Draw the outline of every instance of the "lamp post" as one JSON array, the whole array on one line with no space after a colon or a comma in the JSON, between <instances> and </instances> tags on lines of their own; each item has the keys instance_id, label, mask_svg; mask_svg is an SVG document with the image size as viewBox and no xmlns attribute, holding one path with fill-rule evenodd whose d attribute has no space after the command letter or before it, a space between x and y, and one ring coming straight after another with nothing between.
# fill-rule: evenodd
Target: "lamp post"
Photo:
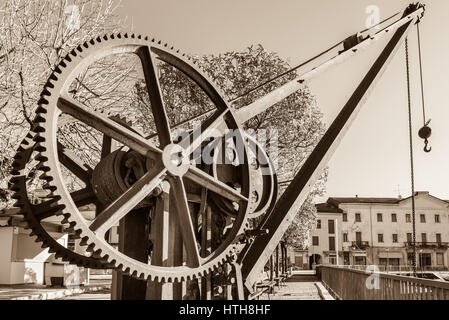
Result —
<instances>
[{"instance_id":1,"label":"lamp post","mask_svg":"<svg viewBox=\"0 0 449 320\"><path fill-rule=\"evenodd\" d=\"M422 258L422 254L423 250L421 248L419 251L420 257L420 261L421 275L422 277L423 269Z\"/></svg>"},{"instance_id":2,"label":"lamp post","mask_svg":"<svg viewBox=\"0 0 449 320\"><path fill-rule=\"evenodd\" d=\"M338 219L335 219L335 228L336 252L336 264L338 267L339 263L339 234L338 223Z\"/></svg>"},{"instance_id":3,"label":"lamp post","mask_svg":"<svg viewBox=\"0 0 449 320\"><path fill-rule=\"evenodd\" d=\"M387 273L389 273L389 248L386 249L387 253Z\"/></svg>"}]
</instances>

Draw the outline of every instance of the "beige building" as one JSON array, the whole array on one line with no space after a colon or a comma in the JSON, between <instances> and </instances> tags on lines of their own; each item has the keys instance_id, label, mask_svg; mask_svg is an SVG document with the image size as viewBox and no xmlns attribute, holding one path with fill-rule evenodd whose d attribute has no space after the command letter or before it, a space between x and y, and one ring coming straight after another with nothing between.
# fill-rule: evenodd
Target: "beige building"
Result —
<instances>
[{"instance_id":1,"label":"beige building","mask_svg":"<svg viewBox=\"0 0 449 320\"><path fill-rule=\"evenodd\" d=\"M305 268L311 268L313 263L318 264L363 265L388 265L390 269L408 266L412 264L412 201L411 197L403 199L397 198L329 198L327 202L317 205L318 217L316 229L311 234L310 246L306 252L296 252L295 266ZM449 201L439 199L426 192L417 192L415 197L417 261L418 268L425 270L448 270L449 262L448 252L449 240Z\"/></svg>"},{"instance_id":2,"label":"beige building","mask_svg":"<svg viewBox=\"0 0 449 320\"><path fill-rule=\"evenodd\" d=\"M26 223L16 209L9 209L7 210L0 210L0 285L10 285L31 283L48 285L52 284L52 278L58 278L62 280L65 285L76 285L86 282L87 273L86 269L75 266L56 258L54 254L49 252L49 248L41 248L42 242L36 242L36 236L30 236L31 230L27 228ZM74 250L81 253L85 251L78 245L80 240L76 240L69 236L60 224L60 218L54 217L50 217L41 223L44 228L54 239L64 247L70 247ZM96 214L86 206L85 217L92 219Z\"/></svg>"}]
</instances>

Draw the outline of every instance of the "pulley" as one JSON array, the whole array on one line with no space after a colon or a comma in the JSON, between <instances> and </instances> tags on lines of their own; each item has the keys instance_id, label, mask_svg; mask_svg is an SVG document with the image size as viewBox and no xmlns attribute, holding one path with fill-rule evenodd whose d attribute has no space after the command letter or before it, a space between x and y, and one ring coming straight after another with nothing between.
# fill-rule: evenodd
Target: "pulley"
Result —
<instances>
[{"instance_id":1,"label":"pulley","mask_svg":"<svg viewBox=\"0 0 449 320\"><path fill-rule=\"evenodd\" d=\"M431 152L432 148L428 146L429 142L428 140L431 136L432 132L431 128L428 126L431 120L430 120L419 130L418 134L421 139L424 139L425 147L424 146L424 151L428 153Z\"/></svg>"}]
</instances>

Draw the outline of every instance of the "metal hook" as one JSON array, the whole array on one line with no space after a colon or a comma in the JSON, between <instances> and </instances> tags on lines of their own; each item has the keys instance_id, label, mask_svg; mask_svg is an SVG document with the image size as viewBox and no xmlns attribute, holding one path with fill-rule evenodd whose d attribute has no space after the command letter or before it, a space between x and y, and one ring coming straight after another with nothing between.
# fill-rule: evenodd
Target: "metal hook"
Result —
<instances>
[{"instance_id":1,"label":"metal hook","mask_svg":"<svg viewBox=\"0 0 449 320\"><path fill-rule=\"evenodd\" d=\"M424 142L425 142L425 145L424 150L426 153L430 153L432 149L432 147L428 147L428 144L429 142L426 138Z\"/></svg>"}]
</instances>

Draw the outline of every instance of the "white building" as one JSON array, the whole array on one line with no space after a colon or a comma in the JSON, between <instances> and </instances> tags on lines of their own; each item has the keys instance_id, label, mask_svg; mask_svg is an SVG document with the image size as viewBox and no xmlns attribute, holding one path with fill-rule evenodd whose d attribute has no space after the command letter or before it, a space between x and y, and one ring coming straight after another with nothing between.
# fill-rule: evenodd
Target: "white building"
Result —
<instances>
[{"instance_id":1,"label":"white building","mask_svg":"<svg viewBox=\"0 0 449 320\"><path fill-rule=\"evenodd\" d=\"M298 267L303 262L302 268L310 268L313 263L320 264L371 265L388 265L391 269L395 266L410 266L412 262L412 201L411 197L405 199L393 198L329 198L327 202L316 206L318 213L317 228L311 233L311 242L307 252L298 252L295 260ZM417 192L415 197L417 261L418 268L437 270L448 270L449 262L448 252L449 240L449 201L439 199L426 192Z\"/></svg>"}]
</instances>

